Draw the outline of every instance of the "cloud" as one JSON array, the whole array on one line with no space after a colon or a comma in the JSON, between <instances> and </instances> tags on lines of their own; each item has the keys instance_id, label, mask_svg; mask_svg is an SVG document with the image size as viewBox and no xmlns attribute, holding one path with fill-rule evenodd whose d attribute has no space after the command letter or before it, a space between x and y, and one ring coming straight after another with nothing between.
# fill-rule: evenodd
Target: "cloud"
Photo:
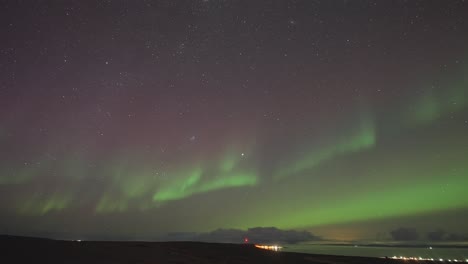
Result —
<instances>
[{"instance_id":1,"label":"cloud","mask_svg":"<svg viewBox=\"0 0 468 264\"><path fill-rule=\"evenodd\" d=\"M427 235L428 240L433 241L444 241L446 238L446 232L440 229L437 230L428 232Z\"/></svg>"},{"instance_id":2,"label":"cloud","mask_svg":"<svg viewBox=\"0 0 468 264\"><path fill-rule=\"evenodd\" d=\"M273 227L255 227L247 230L233 229L218 229L210 232L202 233L171 233L164 237L164 240L175 241L197 241L210 242L233 243L242 243L247 237L250 243L286 243L290 244L314 240L320 240L320 238L307 231L283 230Z\"/></svg>"},{"instance_id":3,"label":"cloud","mask_svg":"<svg viewBox=\"0 0 468 264\"><path fill-rule=\"evenodd\" d=\"M305 231L283 230L278 229L274 227L257 227L255 228L251 228L247 230L246 235L251 241L260 243L275 242L296 243L306 241L314 240L318 240L318 238L309 232Z\"/></svg>"},{"instance_id":4,"label":"cloud","mask_svg":"<svg viewBox=\"0 0 468 264\"><path fill-rule=\"evenodd\" d=\"M446 237L446 241L451 241L456 242L454 241L460 242L462 241L467 242L468 240L468 234L461 234L451 233Z\"/></svg>"},{"instance_id":5,"label":"cloud","mask_svg":"<svg viewBox=\"0 0 468 264\"><path fill-rule=\"evenodd\" d=\"M468 241L468 234L450 233L448 233L440 229L437 230L428 232L427 235L428 240L433 241L442 241L455 242Z\"/></svg>"},{"instance_id":6,"label":"cloud","mask_svg":"<svg viewBox=\"0 0 468 264\"><path fill-rule=\"evenodd\" d=\"M409 228L401 227L399 228L394 230L390 232L391 237L392 235L393 240L400 241L408 241L417 240L419 237L419 235L415 228Z\"/></svg>"}]
</instances>

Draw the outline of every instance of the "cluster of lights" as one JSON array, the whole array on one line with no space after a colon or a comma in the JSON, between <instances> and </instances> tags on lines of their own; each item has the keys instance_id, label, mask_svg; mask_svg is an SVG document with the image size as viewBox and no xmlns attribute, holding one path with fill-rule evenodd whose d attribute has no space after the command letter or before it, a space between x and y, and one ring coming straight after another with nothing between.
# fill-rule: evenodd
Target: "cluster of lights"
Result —
<instances>
[{"instance_id":1,"label":"cluster of lights","mask_svg":"<svg viewBox=\"0 0 468 264\"><path fill-rule=\"evenodd\" d=\"M279 251L282 247L281 246L273 245L257 245L256 243L255 247L262 249L275 251Z\"/></svg>"},{"instance_id":2,"label":"cluster of lights","mask_svg":"<svg viewBox=\"0 0 468 264\"><path fill-rule=\"evenodd\" d=\"M438 259L430 258L415 257L393 256L392 259L406 260L423 261L430 261L447 262L455 262L459 263L466 262L468 263L468 259L464 260L466 261L455 259L445 259L445 260L441 258Z\"/></svg>"}]
</instances>

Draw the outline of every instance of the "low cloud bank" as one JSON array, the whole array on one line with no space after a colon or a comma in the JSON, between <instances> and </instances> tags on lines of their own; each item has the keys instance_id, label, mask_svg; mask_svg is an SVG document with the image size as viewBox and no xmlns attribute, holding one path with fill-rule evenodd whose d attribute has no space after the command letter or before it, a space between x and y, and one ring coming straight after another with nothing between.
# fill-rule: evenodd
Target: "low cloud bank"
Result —
<instances>
[{"instance_id":1,"label":"low cloud bank","mask_svg":"<svg viewBox=\"0 0 468 264\"><path fill-rule=\"evenodd\" d=\"M438 229L424 233L425 232L419 233L415 228L401 227L396 229L389 232L391 237L395 241L415 241L419 239L424 241L441 242L468 242L468 234L458 233L450 233L445 231L441 229Z\"/></svg>"},{"instance_id":2,"label":"low cloud bank","mask_svg":"<svg viewBox=\"0 0 468 264\"><path fill-rule=\"evenodd\" d=\"M308 241L313 241L320 240L320 238L307 231L283 230L273 227L255 227L247 230L233 229L218 229L210 232L202 233L171 233L164 237L164 240L171 241L197 241L210 242L233 243L242 243L246 237L250 243L286 243L291 244Z\"/></svg>"},{"instance_id":3,"label":"low cloud bank","mask_svg":"<svg viewBox=\"0 0 468 264\"><path fill-rule=\"evenodd\" d=\"M440 229L433 231L427 233L427 237L429 241L430 241L439 242L437 241L445 242L449 241L453 242L457 242L468 241L468 234L466 234L448 233Z\"/></svg>"},{"instance_id":4,"label":"low cloud bank","mask_svg":"<svg viewBox=\"0 0 468 264\"><path fill-rule=\"evenodd\" d=\"M418 239L419 237L419 235L416 229L412 228L400 227L400 228L390 231L390 234L393 240L398 241L414 241Z\"/></svg>"}]
</instances>

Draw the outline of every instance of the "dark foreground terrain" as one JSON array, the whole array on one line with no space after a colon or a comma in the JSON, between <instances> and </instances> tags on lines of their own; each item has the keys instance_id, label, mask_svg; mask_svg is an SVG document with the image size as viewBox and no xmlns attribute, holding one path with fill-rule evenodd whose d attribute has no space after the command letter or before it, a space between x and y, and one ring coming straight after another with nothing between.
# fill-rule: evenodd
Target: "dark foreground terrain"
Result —
<instances>
[{"instance_id":1,"label":"dark foreground terrain","mask_svg":"<svg viewBox=\"0 0 468 264\"><path fill-rule=\"evenodd\" d=\"M412 263L412 261L403 261L388 259L318 255L284 252L277 252L259 249L250 244L226 244L191 242L87 242L65 241L7 236L0 236L1 263L97 263L101 264L110 263L149 263L153 264L162 263L245 263L306 263L310 264L317 263L327 264L340 263ZM416 263L425 263L421 261Z\"/></svg>"}]
</instances>

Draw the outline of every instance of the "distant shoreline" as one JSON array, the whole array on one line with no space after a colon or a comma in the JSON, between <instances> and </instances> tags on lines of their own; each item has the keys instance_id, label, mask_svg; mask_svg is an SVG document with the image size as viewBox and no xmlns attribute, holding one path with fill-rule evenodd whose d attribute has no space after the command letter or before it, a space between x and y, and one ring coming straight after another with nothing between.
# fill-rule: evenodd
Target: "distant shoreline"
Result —
<instances>
[{"instance_id":1,"label":"distant shoreline","mask_svg":"<svg viewBox=\"0 0 468 264\"><path fill-rule=\"evenodd\" d=\"M313 243L309 244L306 244L311 246L315 245L326 246L347 246L352 247L356 246L361 247L393 247L412 248L430 248L428 247L437 248L457 248L468 249L468 245L452 244L363 244L355 243L357 244L339 243Z\"/></svg>"},{"instance_id":2,"label":"distant shoreline","mask_svg":"<svg viewBox=\"0 0 468 264\"><path fill-rule=\"evenodd\" d=\"M402 261L393 259L369 257L337 256L287 252L278 252L257 248L252 244L231 244L196 242L151 242L117 241L113 242L105 241L72 241L10 236L0 236L0 248L2 248L2 260L9 260L5 263L76 263L112 263L116 264L123 263L177 263L181 264L188 263L194 264L201 263L241 263L245 264L252 263L300 263L326 263L330 264L339 263L361 263L366 264L403 263Z\"/></svg>"}]
</instances>

